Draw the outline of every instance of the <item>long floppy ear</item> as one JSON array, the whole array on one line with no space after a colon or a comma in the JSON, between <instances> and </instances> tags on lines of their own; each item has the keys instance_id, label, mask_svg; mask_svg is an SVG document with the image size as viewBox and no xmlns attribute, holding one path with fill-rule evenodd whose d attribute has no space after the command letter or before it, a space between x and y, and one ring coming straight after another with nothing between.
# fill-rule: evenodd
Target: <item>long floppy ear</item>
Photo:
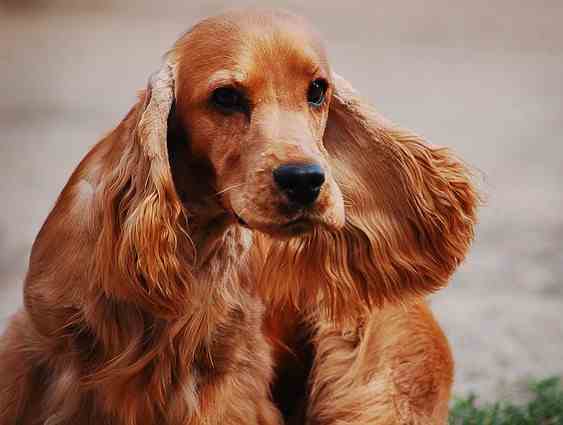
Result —
<instances>
[{"instance_id":1,"label":"long floppy ear","mask_svg":"<svg viewBox=\"0 0 563 425\"><path fill-rule=\"evenodd\" d=\"M335 87L324 140L334 175L343 193L346 209L346 225L341 231L331 232L320 230L305 239L272 244L264 272L262 287L268 297L279 303L289 299L302 308L319 307L336 320L355 317L373 306L381 306L386 302L405 302L415 296L423 296L444 286L467 252L474 235L478 197L470 178L469 170L446 149L430 146L413 133L393 126L362 100L345 80L334 75ZM287 273L279 274L280 262L285 263Z\"/></svg>"},{"instance_id":2,"label":"long floppy ear","mask_svg":"<svg viewBox=\"0 0 563 425\"><path fill-rule=\"evenodd\" d=\"M167 60L160 70L152 76L147 89L125 119L101 144L108 144L108 150L102 162L106 168L102 173L101 189L98 198L98 212L101 222L101 229L95 252L95 272L98 277L105 292L151 309L156 315L176 314L186 302L192 277L186 264L191 264L193 254L186 228L186 214L174 184L168 151L169 128L174 118L174 65Z\"/></svg>"}]
</instances>

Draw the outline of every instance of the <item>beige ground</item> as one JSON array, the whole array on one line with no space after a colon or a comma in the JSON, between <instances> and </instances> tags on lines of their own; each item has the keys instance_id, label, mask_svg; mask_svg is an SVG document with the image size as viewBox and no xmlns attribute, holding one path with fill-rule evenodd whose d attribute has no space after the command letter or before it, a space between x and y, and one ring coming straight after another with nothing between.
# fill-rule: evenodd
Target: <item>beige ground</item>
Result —
<instances>
[{"instance_id":1,"label":"beige ground","mask_svg":"<svg viewBox=\"0 0 563 425\"><path fill-rule=\"evenodd\" d=\"M276 3L310 17L326 36L335 68L349 79L389 117L428 136L434 143L449 145L484 173L483 187L489 198L471 257L458 272L451 287L434 298L435 309L452 342L457 362L456 393L476 390L487 399L515 392L527 378L563 373L563 191L563 5L562 1L476 0L471 2L386 0L374 2L313 0ZM231 5L218 0L203 4L187 0L150 1L0 0L0 323L20 305L21 283L32 241L66 178L90 145L121 118L165 50L182 31L200 17ZM42 9L13 10L13 4L43 5Z\"/></svg>"}]
</instances>

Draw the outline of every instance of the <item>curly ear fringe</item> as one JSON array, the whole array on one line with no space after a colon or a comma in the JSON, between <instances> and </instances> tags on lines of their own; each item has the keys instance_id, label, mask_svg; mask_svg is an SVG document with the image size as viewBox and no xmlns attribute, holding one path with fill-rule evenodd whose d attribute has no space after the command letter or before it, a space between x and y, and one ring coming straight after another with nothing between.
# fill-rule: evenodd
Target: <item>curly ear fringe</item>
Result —
<instances>
[{"instance_id":1,"label":"curly ear fringe","mask_svg":"<svg viewBox=\"0 0 563 425\"><path fill-rule=\"evenodd\" d=\"M411 161L404 161L410 166L405 174L404 190L411 192L413 196L409 197L412 210L425 225L413 227L418 236L418 243L422 249L432 252L438 264L449 264L451 259L452 272L464 258L474 237L474 226L476 222L476 210L481 201L471 181L471 171L446 148L431 147L423 143L416 135L400 130L390 130L391 136L406 150L405 155L410 156Z\"/></svg>"},{"instance_id":2,"label":"curly ear fringe","mask_svg":"<svg viewBox=\"0 0 563 425\"><path fill-rule=\"evenodd\" d=\"M260 282L261 291L275 304L293 303L296 308L320 311L332 320L343 321L356 318L387 303L405 303L414 298L424 296L445 286L455 269L464 259L473 238L479 199L467 167L446 149L431 147L414 134L394 127L357 98L349 86L337 81L337 92L331 107L325 142L337 181L342 190L346 205L346 224L343 230L335 232L319 230L304 239L272 243Z\"/></svg>"},{"instance_id":3,"label":"curly ear fringe","mask_svg":"<svg viewBox=\"0 0 563 425\"><path fill-rule=\"evenodd\" d=\"M175 190L167 152L167 121L174 99L174 69L167 62L160 71L152 77L147 92L121 124L107 137L111 140L107 156L109 167L105 171L99 198L101 217L101 230L95 253L96 259L94 272L105 292L139 303L160 315L175 315L185 307L192 278L189 267L194 257L187 231L186 212Z\"/></svg>"}]
</instances>

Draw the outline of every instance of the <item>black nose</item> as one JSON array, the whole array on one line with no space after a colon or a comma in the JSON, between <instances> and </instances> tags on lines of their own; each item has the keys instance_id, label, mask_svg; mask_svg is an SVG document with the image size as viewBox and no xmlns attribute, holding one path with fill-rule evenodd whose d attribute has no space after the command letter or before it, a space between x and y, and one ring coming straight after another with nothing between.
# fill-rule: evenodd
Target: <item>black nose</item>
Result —
<instances>
[{"instance_id":1,"label":"black nose","mask_svg":"<svg viewBox=\"0 0 563 425\"><path fill-rule=\"evenodd\" d=\"M306 206L312 204L316 200L319 195L321 187L325 180L325 176L321 167L317 164L299 165L293 165L283 165L274 170L273 174L275 182L278 186L285 194L290 201L301 206Z\"/></svg>"}]
</instances>

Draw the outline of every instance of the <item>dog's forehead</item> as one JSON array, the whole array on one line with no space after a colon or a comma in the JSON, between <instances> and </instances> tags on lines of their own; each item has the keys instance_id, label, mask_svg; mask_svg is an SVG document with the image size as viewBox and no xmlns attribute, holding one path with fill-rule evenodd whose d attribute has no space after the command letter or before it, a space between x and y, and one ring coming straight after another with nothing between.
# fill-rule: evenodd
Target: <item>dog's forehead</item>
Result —
<instances>
[{"instance_id":1,"label":"dog's forehead","mask_svg":"<svg viewBox=\"0 0 563 425\"><path fill-rule=\"evenodd\" d=\"M278 76L311 76L321 69L328 73L329 69L324 48L321 39L303 18L283 12L246 12L240 11L204 20L192 28L175 46L174 51L179 58L180 68L180 79L190 80L191 83L205 81L212 82L222 75L235 75L240 79L255 80L266 77L272 79Z\"/></svg>"},{"instance_id":2,"label":"dog's forehead","mask_svg":"<svg viewBox=\"0 0 563 425\"><path fill-rule=\"evenodd\" d=\"M324 55L324 50L321 39L317 32L305 18L287 12L278 10L243 9L227 13L206 19L195 25L188 34L192 36L194 43L208 43L210 36L215 35L215 41L227 49L235 48L237 43L242 47L253 47L249 44L254 44L259 48L268 49L268 47L275 47L277 43L285 43L296 44L310 48L320 55Z\"/></svg>"}]
</instances>

